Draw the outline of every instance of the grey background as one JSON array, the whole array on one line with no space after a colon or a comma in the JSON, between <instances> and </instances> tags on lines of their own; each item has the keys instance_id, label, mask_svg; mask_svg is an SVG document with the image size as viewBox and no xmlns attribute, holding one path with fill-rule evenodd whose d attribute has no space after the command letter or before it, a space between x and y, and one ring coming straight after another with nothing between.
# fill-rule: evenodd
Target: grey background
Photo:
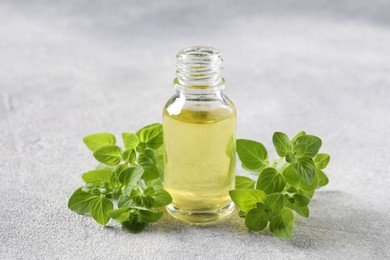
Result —
<instances>
[{"instance_id":1,"label":"grey background","mask_svg":"<svg viewBox=\"0 0 390 260\"><path fill-rule=\"evenodd\" d=\"M0 7L0 259L117 259L126 257L168 259L197 258L219 259L292 258L390 258L389 197L390 131L390 5L388 1L348 1L302 0L280 1L97 1L2 1ZM287 241L272 237L269 231L253 233L246 230L241 219L235 214L212 227L190 227L177 222L168 217L148 227L144 233L137 235L128 234L113 222L103 228L87 217L77 215L66 208L68 198L82 182L79 175L97 165L90 153L81 142L82 137L90 133L109 131L119 135L124 131L133 131L148 123L160 121L163 104L173 93L171 83L175 75L175 54L179 49L193 45L209 45L217 47L223 52L225 62L226 94L235 102L238 112L238 137L260 140L270 149L273 131L284 131L292 135L303 129L324 139L322 151L332 154L331 163L326 171L330 178L330 184L316 193L310 207L312 216L308 219L297 218L295 235Z\"/></svg>"}]
</instances>

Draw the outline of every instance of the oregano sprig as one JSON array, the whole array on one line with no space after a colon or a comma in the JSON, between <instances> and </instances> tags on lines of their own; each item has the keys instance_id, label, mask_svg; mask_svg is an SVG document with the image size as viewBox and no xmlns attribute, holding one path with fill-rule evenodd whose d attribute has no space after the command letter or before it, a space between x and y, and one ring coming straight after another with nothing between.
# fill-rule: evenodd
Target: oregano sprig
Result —
<instances>
[{"instance_id":1,"label":"oregano sprig","mask_svg":"<svg viewBox=\"0 0 390 260\"><path fill-rule=\"evenodd\" d=\"M163 138L161 124L152 124L138 130L136 133L126 132L122 134L124 149L117 145L115 136L110 133L100 133L87 136L82 140L93 153L94 158L100 163L96 169L85 172L82 176L85 185L77 189L69 199L68 206L71 210L79 214L90 214L95 221L102 225L106 225L111 218L121 223L124 228L131 232L136 233L142 231L147 225L160 219L164 213L159 209L173 202L170 194L164 190L160 178L163 170L162 149Z\"/></svg>"},{"instance_id":2,"label":"oregano sprig","mask_svg":"<svg viewBox=\"0 0 390 260\"><path fill-rule=\"evenodd\" d=\"M243 168L251 172L259 174L256 182L249 177L239 176L236 177L236 189L229 192L231 197L240 210L239 215L245 218L245 226L252 231L260 231L269 226L271 232L276 236L282 238L287 238L292 236L294 231L294 216L293 211L304 217L309 217L309 210L308 206L315 190L328 184L329 180L323 170L328 164L331 157L327 154L318 153L321 147L322 143L321 139L312 135L308 135L302 131L290 140L286 134L279 132L275 132L272 139L276 152L281 158L271 165L268 159L268 153L264 146L260 143L255 141L240 139L237 140L237 152L242 164Z\"/></svg>"}]
</instances>

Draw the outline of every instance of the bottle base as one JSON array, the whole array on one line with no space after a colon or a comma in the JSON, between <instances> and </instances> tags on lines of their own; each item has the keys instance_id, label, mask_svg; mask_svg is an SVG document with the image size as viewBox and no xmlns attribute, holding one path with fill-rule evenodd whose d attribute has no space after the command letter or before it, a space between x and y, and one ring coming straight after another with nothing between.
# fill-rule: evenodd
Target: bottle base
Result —
<instances>
[{"instance_id":1,"label":"bottle base","mask_svg":"<svg viewBox=\"0 0 390 260\"><path fill-rule=\"evenodd\" d=\"M175 218L189 223L196 224L206 224L213 223L226 217L232 213L234 209L235 205L232 201L231 203L230 203L226 206L216 211L212 212L190 212L180 209L176 207L171 204L166 207L167 210L169 214Z\"/></svg>"}]
</instances>

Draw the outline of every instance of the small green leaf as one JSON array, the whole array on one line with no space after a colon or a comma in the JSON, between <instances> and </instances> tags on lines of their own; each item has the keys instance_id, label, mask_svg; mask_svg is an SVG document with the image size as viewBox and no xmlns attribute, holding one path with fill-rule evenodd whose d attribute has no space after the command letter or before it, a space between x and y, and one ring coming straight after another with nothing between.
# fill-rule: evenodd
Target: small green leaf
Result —
<instances>
[{"instance_id":1,"label":"small green leaf","mask_svg":"<svg viewBox=\"0 0 390 260\"><path fill-rule=\"evenodd\" d=\"M150 164L156 164L156 156L154 150L149 148L147 148L143 150L141 154L140 153L141 158L144 157L148 157L146 158L150 159Z\"/></svg>"},{"instance_id":2,"label":"small green leaf","mask_svg":"<svg viewBox=\"0 0 390 260\"><path fill-rule=\"evenodd\" d=\"M282 211L280 215L275 216L271 222L270 221L270 226L269 226L271 231L276 237L283 238L288 238L292 236L293 235L294 227L294 216L291 210L287 208Z\"/></svg>"},{"instance_id":3,"label":"small green leaf","mask_svg":"<svg viewBox=\"0 0 390 260\"><path fill-rule=\"evenodd\" d=\"M301 177L301 179L307 183L308 184L312 184L315 176L316 169L314 164L311 158L307 157L302 157L292 164L292 165L297 174Z\"/></svg>"},{"instance_id":4,"label":"small green leaf","mask_svg":"<svg viewBox=\"0 0 390 260\"><path fill-rule=\"evenodd\" d=\"M281 132L275 132L273 135L273 143L276 151L279 156L283 157L287 156L285 155L292 150L292 145L287 135Z\"/></svg>"},{"instance_id":5,"label":"small green leaf","mask_svg":"<svg viewBox=\"0 0 390 260\"><path fill-rule=\"evenodd\" d=\"M330 160L330 155L328 154L320 154L322 153L318 154L313 158L313 160L315 164L317 169L322 169L326 168Z\"/></svg>"},{"instance_id":6,"label":"small green leaf","mask_svg":"<svg viewBox=\"0 0 390 260\"><path fill-rule=\"evenodd\" d=\"M112 218L119 222L123 222L127 220L129 220L128 219L130 215L130 208L128 207L124 207L126 208L119 208L114 210L108 211L108 215Z\"/></svg>"},{"instance_id":7,"label":"small green leaf","mask_svg":"<svg viewBox=\"0 0 390 260\"><path fill-rule=\"evenodd\" d=\"M141 165L144 170L144 173L142 178L146 181L147 181L158 178L160 177L160 173L157 167L151 158L146 155L141 153L138 158L138 164Z\"/></svg>"},{"instance_id":8,"label":"small green leaf","mask_svg":"<svg viewBox=\"0 0 390 260\"><path fill-rule=\"evenodd\" d=\"M309 208L306 206L302 206L295 204L297 203L293 203L289 201L288 201L286 205L288 207L296 212L300 215L306 218L310 217L309 216Z\"/></svg>"},{"instance_id":9,"label":"small green leaf","mask_svg":"<svg viewBox=\"0 0 390 260\"><path fill-rule=\"evenodd\" d=\"M295 143L296 139L302 136L303 136L307 135L305 131L300 131L299 133L295 135L291 141L293 143Z\"/></svg>"},{"instance_id":10,"label":"small green leaf","mask_svg":"<svg viewBox=\"0 0 390 260\"><path fill-rule=\"evenodd\" d=\"M149 147L153 149L157 149L158 148L163 144L163 129L161 124L157 123L143 127L142 129L138 130L136 134L139 138L141 142L145 142L147 147Z\"/></svg>"},{"instance_id":11,"label":"small green leaf","mask_svg":"<svg viewBox=\"0 0 390 260\"><path fill-rule=\"evenodd\" d=\"M300 183L300 177L295 170L293 166L294 165L289 165L284 169L282 173L286 182L291 185L296 185Z\"/></svg>"},{"instance_id":12,"label":"small green leaf","mask_svg":"<svg viewBox=\"0 0 390 260\"><path fill-rule=\"evenodd\" d=\"M303 144L305 145L306 149L305 153L302 155L308 155L306 156L314 157L318 152L321 147L322 143L321 139L315 136L311 135L306 135L298 137L294 143L294 147L295 146L302 143Z\"/></svg>"},{"instance_id":13,"label":"small green leaf","mask_svg":"<svg viewBox=\"0 0 390 260\"><path fill-rule=\"evenodd\" d=\"M121 223L123 227L127 230L132 233L138 233L142 231L146 227L147 223L143 221L136 215L135 216L131 215L128 221L125 221Z\"/></svg>"},{"instance_id":14,"label":"small green leaf","mask_svg":"<svg viewBox=\"0 0 390 260\"><path fill-rule=\"evenodd\" d=\"M294 194L293 197L289 197L290 196L286 195L288 197L287 202L286 206L290 208L296 212L300 215L307 218L308 216L309 218L309 210L307 206L309 204L310 200L309 198L303 195L299 194Z\"/></svg>"},{"instance_id":15,"label":"small green leaf","mask_svg":"<svg viewBox=\"0 0 390 260\"><path fill-rule=\"evenodd\" d=\"M112 166L114 166L120 163L121 159L121 148L115 145L105 145L96 150L93 154L96 160L97 160L102 163Z\"/></svg>"},{"instance_id":16,"label":"small green leaf","mask_svg":"<svg viewBox=\"0 0 390 260\"><path fill-rule=\"evenodd\" d=\"M93 152L100 148L101 147L107 145L112 145L116 143L116 139L114 135L110 133L99 133L95 134L89 135L83 138L83 141L86 146Z\"/></svg>"},{"instance_id":17,"label":"small green leaf","mask_svg":"<svg viewBox=\"0 0 390 260\"><path fill-rule=\"evenodd\" d=\"M253 180L247 177L243 176L236 176L235 179L235 188L238 189L254 189L255 183L257 183Z\"/></svg>"},{"instance_id":18,"label":"small green leaf","mask_svg":"<svg viewBox=\"0 0 390 260\"><path fill-rule=\"evenodd\" d=\"M247 214L248 213L241 210L240 209L238 215L239 213L239 217L246 217Z\"/></svg>"},{"instance_id":19,"label":"small green leaf","mask_svg":"<svg viewBox=\"0 0 390 260\"><path fill-rule=\"evenodd\" d=\"M304 143L300 143L293 146L293 153L297 156L303 155L306 151L306 147Z\"/></svg>"},{"instance_id":20,"label":"small green leaf","mask_svg":"<svg viewBox=\"0 0 390 260\"><path fill-rule=\"evenodd\" d=\"M301 189L305 190L306 191L315 190L317 188L318 184L319 181L317 172L318 172L316 169L313 179L312 183L308 184L305 180L301 179L300 184Z\"/></svg>"},{"instance_id":21,"label":"small green leaf","mask_svg":"<svg viewBox=\"0 0 390 260\"><path fill-rule=\"evenodd\" d=\"M252 208L247 214L245 220L245 225L249 230L256 231L260 231L264 229L268 224L267 213L264 208Z\"/></svg>"},{"instance_id":22,"label":"small green leaf","mask_svg":"<svg viewBox=\"0 0 390 260\"><path fill-rule=\"evenodd\" d=\"M172 202L172 198L171 196L166 190L159 188L158 190L157 188L152 196L153 200L154 200L153 207L156 208L165 206L171 203Z\"/></svg>"},{"instance_id":23,"label":"small green leaf","mask_svg":"<svg viewBox=\"0 0 390 260\"><path fill-rule=\"evenodd\" d=\"M121 187L122 185L119 179L121 171L122 171L127 168L126 167L126 166L122 164L120 165L119 165L114 169L112 174L111 176L110 183L112 187L117 188Z\"/></svg>"},{"instance_id":24,"label":"small green leaf","mask_svg":"<svg viewBox=\"0 0 390 260\"><path fill-rule=\"evenodd\" d=\"M267 194L277 192L279 192L283 190L285 186L285 181L282 175L278 173L276 169L269 167L270 168L265 168L261 173L257 181L256 188L256 189L264 191Z\"/></svg>"},{"instance_id":25,"label":"small green leaf","mask_svg":"<svg viewBox=\"0 0 390 260\"><path fill-rule=\"evenodd\" d=\"M91 215L95 220L97 222L102 225L106 225L110 218L109 214L107 213L112 210L113 210L113 205L112 201L104 197L103 195L92 200L89 206L89 210L91 214Z\"/></svg>"},{"instance_id":26,"label":"small green leaf","mask_svg":"<svg viewBox=\"0 0 390 260\"><path fill-rule=\"evenodd\" d=\"M131 148L129 149L124 152L123 152L122 156L123 160L129 162L132 166L135 163L136 159L136 153L134 148Z\"/></svg>"},{"instance_id":27,"label":"small green leaf","mask_svg":"<svg viewBox=\"0 0 390 260\"><path fill-rule=\"evenodd\" d=\"M285 198L282 193L273 193L266 195L266 196L264 200L264 204L270 208L273 213L278 213L284 208L285 204Z\"/></svg>"},{"instance_id":28,"label":"small green leaf","mask_svg":"<svg viewBox=\"0 0 390 260\"><path fill-rule=\"evenodd\" d=\"M236 189L238 190L233 190L229 191L230 196L236 205L243 211L247 212L253 208L255 208L257 203L260 202L264 202L265 195L266 195L263 191L259 190L247 189Z\"/></svg>"},{"instance_id":29,"label":"small green leaf","mask_svg":"<svg viewBox=\"0 0 390 260\"><path fill-rule=\"evenodd\" d=\"M119 179L119 181L123 184L127 186L132 186L136 185L139 180L140 180L142 176L144 171L143 168L139 167L128 167L130 168L126 168L120 172Z\"/></svg>"},{"instance_id":30,"label":"small green leaf","mask_svg":"<svg viewBox=\"0 0 390 260\"><path fill-rule=\"evenodd\" d=\"M68 203L68 208L75 212L79 214L84 214L88 213L89 209L89 205L92 200L98 197L97 196L83 191L82 192L82 188L78 188L72 195L69 200Z\"/></svg>"},{"instance_id":31,"label":"small green leaf","mask_svg":"<svg viewBox=\"0 0 390 260\"><path fill-rule=\"evenodd\" d=\"M142 197L138 195L135 195L131 194L131 195L124 193L119 198L118 203L118 207L122 208L123 207L127 207L142 206ZM135 191L133 190L130 192L132 193Z\"/></svg>"},{"instance_id":32,"label":"small green leaf","mask_svg":"<svg viewBox=\"0 0 390 260\"><path fill-rule=\"evenodd\" d=\"M285 158L286 162L293 163L295 160L295 155L293 153L289 152L288 153L287 151L286 156Z\"/></svg>"},{"instance_id":33,"label":"small green leaf","mask_svg":"<svg viewBox=\"0 0 390 260\"><path fill-rule=\"evenodd\" d=\"M137 152L142 153L146 148L147 147L145 142L141 142L137 145L136 150Z\"/></svg>"},{"instance_id":34,"label":"small green leaf","mask_svg":"<svg viewBox=\"0 0 390 260\"><path fill-rule=\"evenodd\" d=\"M124 145L127 150L134 148L136 148L139 142L138 136L136 134L129 132L124 132L123 134L122 132L122 137Z\"/></svg>"},{"instance_id":35,"label":"small green leaf","mask_svg":"<svg viewBox=\"0 0 390 260\"><path fill-rule=\"evenodd\" d=\"M236 142L237 152L240 159L242 163L245 168L251 171L260 171L268 165L268 155L264 145L260 143L255 141L242 139L238 139Z\"/></svg>"},{"instance_id":36,"label":"small green leaf","mask_svg":"<svg viewBox=\"0 0 390 260\"><path fill-rule=\"evenodd\" d=\"M318 180L319 180L318 183L317 188L319 188L325 186L329 183L329 180L325 173L321 170L317 170Z\"/></svg>"},{"instance_id":37,"label":"small green leaf","mask_svg":"<svg viewBox=\"0 0 390 260\"><path fill-rule=\"evenodd\" d=\"M146 222L155 222L159 220L163 215L163 212L156 212L148 210L141 210L139 211L140 217L141 219Z\"/></svg>"},{"instance_id":38,"label":"small green leaf","mask_svg":"<svg viewBox=\"0 0 390 260\"><path fill-rule=\"evenodd\" d=\"M306 191L302 189L298 189L297 192L297 194L300 194L305 196L309 198L310 199L313 197L315 190L310 190Z\"/></svg>"},{"instance_id":39,"label":"small green leaf","mask_svg":"<svg viewBox=\"0 0 390 260\"><path fill-rule=\"evenodd\" d=\"M100 169L98 170L92 170L87 172L82 175L82 178L85 183L92 183L96 185L100 185L101 182L105 182L110 183L110 181L113 169Z\"/></svg>"},{"instance_id":40,"label":"small green leaf","mask_svg":"<svg viewBox=\"0 0 390 260\"><path fill-rule=\"evenodd\" d=\"M306 206L310 203L310 199L307 197L303 195L299 194L294 194L292 198L293 198L295 204L299 205L300 206Z\"/></svg>"},{"instance_id":41,"label":"small green leaf","mask_svg":"<svg viewBox=\"0 0 390 260\"><path fill-rule=\"evenodd\" d=\"M151 181L146 182L147 186L153 187L154 190L163 189L163 184L160 178L156 178L158 179L149 180Z\"/></svg>"}]
</instances>

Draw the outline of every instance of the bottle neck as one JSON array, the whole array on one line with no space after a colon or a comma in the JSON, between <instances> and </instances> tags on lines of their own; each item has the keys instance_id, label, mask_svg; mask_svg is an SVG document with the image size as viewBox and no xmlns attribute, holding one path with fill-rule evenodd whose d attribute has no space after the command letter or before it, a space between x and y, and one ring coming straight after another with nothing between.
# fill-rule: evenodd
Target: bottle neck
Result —
<instances>
[{"instance_id":1,"label":"bottle neck","mask_svg":"<svg viewBox=\"0 0 390 260\"><path fill-rule=\"evenodd\" d=\"M219 92L225 88L225 82L222 76L223 66L223 62L220 51L211 47L195 46L180 51L177 55L177 72L176 70L177 77L174 81L174 88L179 92L191 94L206 95Z\"/></svg>"}]
</instances>

